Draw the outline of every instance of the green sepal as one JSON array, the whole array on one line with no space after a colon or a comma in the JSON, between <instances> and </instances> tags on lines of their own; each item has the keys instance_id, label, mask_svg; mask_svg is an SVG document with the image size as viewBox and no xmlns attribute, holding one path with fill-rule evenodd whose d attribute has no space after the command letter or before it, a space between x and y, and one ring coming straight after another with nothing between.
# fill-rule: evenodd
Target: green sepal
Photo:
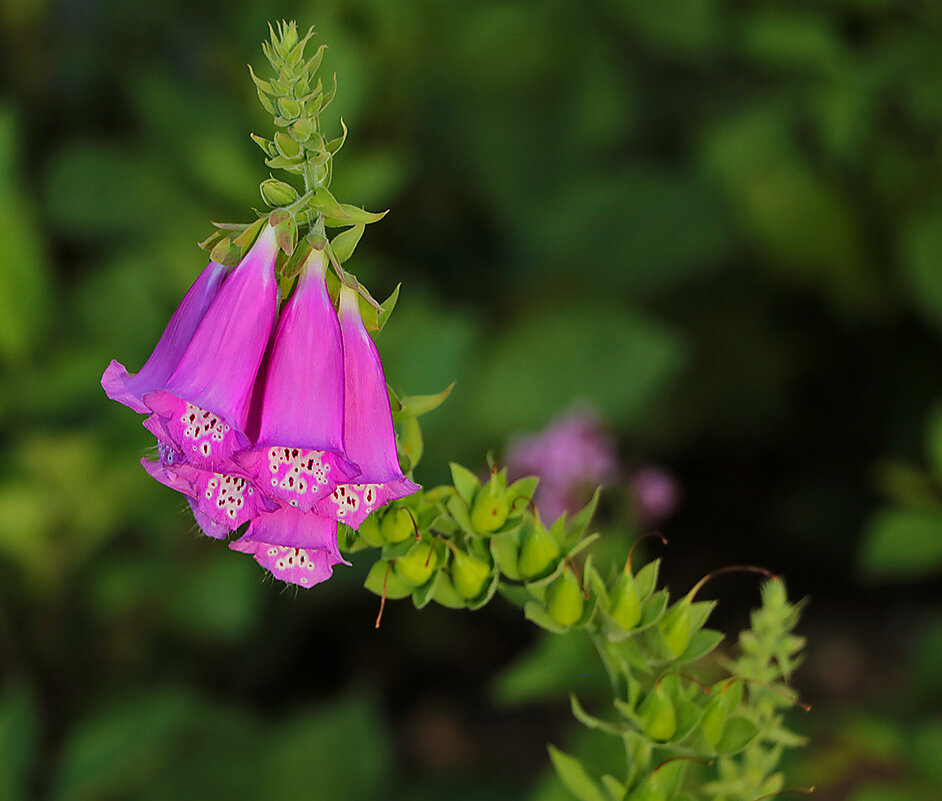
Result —
<instances>
[{"instance_id":1,"label":"green sepal","mask_svg":"<svg viewBox=\"0 0 942 801\"><path fill-rule=\"evenodd\" d=\"M342 128L342 134L334 139L326 143L325 148L331 156L336 155L344 144L347 137L348 131L342 117L340 120L340 124Z\"/></svg>"},{"instance_id":2,"label":"green sepal","mask_svg":"<svg viewBox=\"0 0 942 801\"><path fill-rule=\"evenodd\" d=\"M238 246L244 250L248 250L254 242L266 222L266 217L261 217L245 229L239 236L235 237L234 241Z\"/></svg>"},{"instance_id":3,"label":"green sepal","mask_svg":"<svg viewBox=\"0 0 942 801\"><path fill-rule=\"evenodd\" d=\"M751 720L740 715L733 715L726 719L722 736L716 746L716 754L729 755L743 751L759 735L759 729Z\"/></svg>"},{"instance_id":4,"label":"green sepal","mask_svg":"<svg viewBox=\"0 0 942 801\"><path fill-rule=\"evenodd\" d=\"M358 224L339 233L332 239L330 244L336 259L342 264L351 257L365 229L364 224Z\"/></svg>"},{"instance_id":5,"label":"green sepal","mask_svg":"<svg viewBox=\"0 0 942 801\"><path fill-rule=\"evenodd\" d=\"M573 540L577 540L583 537L596 510L601 492L601 487L597 487L589 503L573 516L566 528L565 540Z\"/></svg>"},{"instance_id":6,"label":"green sepal","mask_svg":"<svg viewBox=\"0 0 942 801\"><path fill-rule=\"evenodd\" d=\"M456 491L461 500L469 507L473 501L474 495L481 485L479 480L471 471L457 463L451 462L449 466L451 471L452 480Z\"/></svg>"},{"instance_id":7,"label":"green sepal","mask_svg":"<svg viewBox=\"0 0 942 801\"><path fill-rule=\"evenodd\" d=\"M437 574L431 594L431 599L441 605L451 609L459 609L463 608L468 604L465 600L461 598L455 590L449 577L443 570Z\"/></svg>"},{"instance_id":8,"label":"green sepal","mask_svg":"<svg viewBox=\"0 0 942 801\"><path fill-rule=\"evenodd\" d=\"M400 457L400 461L404 458L407 464L403 469L405 473L414 469L419 463L423 454L424 448L422 433L417 420L413 418L404 422L400 428L399 435L396 440L398 453Z\"/></svg>"},{"instance_id":9,"label":"green sepal","mask_svg":"<svg viewBox=\"0 0 942 801\"><path fill-rule=\"evenodd\" d=\"M446 506L448 512L464 533L474 538L475 533L470 522L468 507L458 495L454 494L448 500Z\"/></svg>"},{"instance_id":10,"label":"green sepal","mask_svg":"<svg viewBox=\"0 0 942 801\"><path fill-rule=\"evenodd\" d=\"M397 303L401 286L400 282L395 288L387 299L381 304L382 308L378 315L377 322L377 332L382 331L386 324Z\"/></svg>"},{"instance_id":11,"label":"green sepal","mask_svg":"<svg viewBox=\"0 0 942 801\"><path fill-rule=\"evenodd\" d=\"M527 603L531 602L531 597L524 587L518 584L509 584L505 582L499 582L498 591L505 600L522 610L524 609Z\"/></svg>"},{"instance_id":12,"label":"green sepal","mask_svg":"<svg viewBox=\"0 0 942 801\"><path fill-rule=\"evenodd\" d=\"M299 173L303 172L303 163L300 158L290 159L280 155L276 155L264 161L267 166L272 169L280 169L292 172Z\"/></svg>"},{"instance_id":13,"label":"green sepal","mask_svg":"<svg viewBox=\"0 0 942 801\"><path fill-rule=\"evenodd\" d=\"M599 786L588 774L580 761L556 748L552 745L548 745L547 748L555 770L560 779L567 789L580 801L612 801L609 797L603 793Z\"/></svg>"},{"instance_id":14,"label":"green sepal","mask_svg":"<svg viewBox=\"0 0 942 801\"><path fill-rule=\"evenodd\" d=\"M524 613L526 618L537 625L551 632L560 634L569 631L569 627L560 625L551 617L543 604L537 601L529 601L524 607Z\"/></svg>"},{"instance_id":15,"label":"green sepal","mask_svg":"<svg viewBox=\"0 0 942 801\"><path fill-rule=\"evenodd\" d=\"M602 774L601 781L603 786L613 801L623 801L627 792L625 784L609 774Z\"/></svg>"},{"instance_id":16,"label":"green sepal","mask_svg":"<svg viewBox=\"0 0 942 801\"><path fill-rule=\"evenodd\" d=\"M230 267L236 266L240 261L242 257L242 249L237 245L228 237L224 237L214 246L210 254L210 259L219 264Z\"/></svg>"},{"instance_id":17,"label":"green sepal","mask_svg":"<svg viewBox=\"0 0 942 801\"><path fill-rule=\"evenodd\" d=\"M437 408L448 398L456 383L453 382L440 392L432 394L411 396L401 398L401 407L398 411L393 413L393 421L397 423L423 415Z\"/></svg>"},{"instance_id":18,"label":"green sepal","mask_svg":"<svg viewBox=\"0 0 942 801\"><path fill-rule=\"evenodd\" d=\"M539 478L536 476L527 476L516 481L507 488L508 495L511 501L511 515L524 513L528 505L519 502L523 497L530 501L539 483Z\"/></svg>"},{"instance_id":19,"label":"green sepal","mask_svg":"<svg viewBox=\"0 0 942 801\"><path fill-rule=\"evenodd\" d=\"M677 663L684 663L693 662L703 658L717 648L724 636L721 632L710 629L702 629L692 635L686 650L677 658Z\"/></svg>"},{"instance_id":20,"label":"green sepal","mask_svg":"<svg viewBox=\"0 0 942 801\"><path fill-rule=\"evenodd\" d=\"M298 232L296 220L292 214L284 209L276 209L269 215L268 220L269 224L276 229L276 240L280 249L289 257L293 254L297 243Z\"/></svg>"},{"instance_id":21,"label":"green sepal","mask_svg":"<svg viewBox=\"0 0 942 801\"><path fill-rule=\"evenodd\" d=\"M198 245L200 248L211 252L218 243L224 238L225 234L220 231L215 231Z\"/></svg>"},{"instance_id":22,"label":"green sepal","mask_svg":"<svg viewBox=\"0 0 942 801\"><path fill-rule=\"evenodd\" d=\"M660 563L660 557L642 567L635 576L636 587L642 600L650 596L653 592L656 586Z\"/></svg>"},{"instance_id":23,"label":"green sepal","mask_svg":"<svg viewBox=\"0 0 942 801\"><path fill-rule=\"evenodd\" d=\"M291 136L297 141L301 143L306 143L314 132L314 122L309 118L303 118L294 122L290 127L289 131Z\"/></svg>"},{"instance_id":24,"label":"green sepal","mask_svg":"<svg viewBox=\"0 0 942 801\"><path fill-rule=\"evenodd\" d=\"M392 600L404 598L412 594L412 588L397 578L388 561L380 560L373 564L364 583L364 588L377 595L382 596L385 581L385 597Z\"/></svg>"},{"instance_id":25,"label":"green sepal","mask_svg":"<svg viewBox=\"0 0 942 801\"><path fill-rule=\"evenodd\" d=\"M250 136L261 149L265 153L266 157L271 158L277 155L277 151L274 144L271 140L266 139L251 132Z\"/></svg>"},{"instance_id":26,"label":"green sepal","mask_svg":"<svg viewBox=\"0 0 942 801\"><path fill-rule=\"evenodd\" d=\"M501 573L511 580L520 581L522 577L517 568L517 564L519 556L519 534L523 528L518 528L513 531L494 535L488 539L490 552Z\"/></svg>"},{"instance_id":27,"label":"green sepal","mask_svg":"<svg viewBox=\"0 0 942 801\"><path fill-rule=\"evenodd\" d=\"M526 583L527 588L538 597L546 587L550 583L562 573L566 566L566 559L570 559L599 539L600 534L595 533L577 543L569 550L561 553L558 557L558 562L551 573L543 577ZM587 565L591 564L587 561Z\"/></svg>"}]
</instances>

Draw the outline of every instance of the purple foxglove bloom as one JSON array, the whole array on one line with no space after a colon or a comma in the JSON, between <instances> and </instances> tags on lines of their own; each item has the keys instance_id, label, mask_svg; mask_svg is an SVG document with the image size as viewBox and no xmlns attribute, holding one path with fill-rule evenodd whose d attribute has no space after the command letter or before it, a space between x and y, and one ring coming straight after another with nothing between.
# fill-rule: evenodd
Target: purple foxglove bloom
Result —
<instances>
[{"instance_id":1,"label":"purple foxglove bloom","mask_svg":"<svg viewBox=\"0 0 942 801\"><path fill-rule=\"evenodd\" d=\"M141 463L147 473L157 481L186 496L199 526L208 536L219 539L224 537L232 530L257 516L263 511L273 511L278 508L278 504L261 494L245 477L236 474L214 472L198 468L186 463L182 453L158 439L158 458L156 462L142 459ZM159 424L153 416L144 421L145 428L159 432Z\"/></svg>"},{"instance_id":2,"label":"purple foxglove bloom","mask_svg":"<svg viewBox=\"0 0 942 801\"><path fill-rule=\"evenodd\" d=\"M645 528L653 527L662 523L672 515L681 501L681 491L673 474L659 466L646 466L639 469L630 479L629 489L634 498L640 525Z\"/></svg>"},{"instance_id":3,"label":"purple foxglove bloom","mask_svg":"<svg viewBox=\"0 0 942 801\"><path fill-rule=\"evenodd\" d=\"M311 254L299 279L297 288L281 315L273 342L261 404L258 439L254 450L237 455L236 460L261 490L282 502L303 512L309 512L317 501L331 492L340 483L356 477L360 471L344 454L344 370L340 328L325 282L326 260L324 252L314 250Z\"/></svg>"},{"instance_id":4,"label":"purple foxglove bloom","mask_svg":"<svg viewBox=\"0 0 942 801\"><path fill-rule=\"evenodd\" d=\"M257 562L272 573L275 578L304 587L310 587L331 577L334 564L347 564L340 555L337 540L337 524L334 520L322 517L310 512L306 513L292 507L283 507L274 512L263 513L254 519L243 536L228 546L234 550L253 555Z\"/></svg>"},{"instance_id":5,"label":"purple foxglove bloom","mask_svg":"<svg viewBox=\"0 0 942 801\"><path fill-rule=\"evenodd\" d=\"M130 375L121 363L112 360L102 376L101 383L108 397L131 408L136 412L147 414L151 411L142 401L143 396L163 386L174 371L206 311L218 293L228 272L226 268L214 262L210 262L190 288L173 314L151 355L138 373Z\"/></svg>"},{"instance_id":6,"label":"purple foxglove bloom","mask_svg":"<svg viewBox=\"0 0 942 801\"><path fill-rule=\"evenodd\" d=\"M270 336L278 301L274 267L278 248L273 227L266 227L249 252L229 276L204 315L174 371L163 385L144 397L144 404L156 414L158 437L182 453L188 464L215 472L231 473L229 462L232 454L250 445L244 433L254 383Z\"/></svg>"},{"instance_id":7,"label":"purple foxglove bloom","mask_svg":"<svg viewBox=\"0 0 942 801\"><path fill-rule=\"evenodd\" d=\"M419 490L420 486L405 478L399 465L392 419L384 372L378 352L362 321L356 291L343 285L340 294L340 314L343 348L345 397L344 402L344 442L347 456L359 466L361 472L356 483L340 483L332 494L318 504L317 513L334 518L356 529L371 512L389 502Z\"/></svg>"}]
</instances>

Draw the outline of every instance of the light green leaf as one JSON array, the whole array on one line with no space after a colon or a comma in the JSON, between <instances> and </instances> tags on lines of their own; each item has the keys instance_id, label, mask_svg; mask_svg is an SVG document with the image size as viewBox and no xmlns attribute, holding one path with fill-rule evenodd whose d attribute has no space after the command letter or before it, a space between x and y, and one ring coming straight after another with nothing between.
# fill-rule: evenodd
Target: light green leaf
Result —
<instances>
[{"instance_id":1,"label":"light green leaf","mask_svg":"<svg viewBox=\"0 0 942 801\"><path fill-rule=\"evenodd\" d=\"M549 744L548 749L554 767L560 779L570 792L580 801L610 801L597 784L588 774L580 761Z\"/></svg>"}]
</instances>

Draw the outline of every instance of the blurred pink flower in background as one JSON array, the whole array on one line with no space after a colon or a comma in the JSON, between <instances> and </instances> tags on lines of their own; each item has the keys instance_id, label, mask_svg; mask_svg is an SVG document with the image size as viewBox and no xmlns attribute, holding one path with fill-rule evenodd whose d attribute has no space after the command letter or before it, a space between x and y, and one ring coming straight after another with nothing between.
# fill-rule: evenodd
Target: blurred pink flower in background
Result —
<instances>
[{"instance_id":1,"label":"blurred pink flower in background","mask_svg":"<svg viewBox=\"0 0 942 801\"><path fill-rule=\"evenodd\" d=\"M559 417L543 430L529 436L513 439L508 446L507 459L508 475L511 480L528 475L538 475L540 483L533 499L542 517L549 521L555 520L564 510L575 511L583 505L596 486L612 481L619 473L614 440L604 428L597 414L589 408L577 408Z\"/></svg>"},{"instance_id":2,"label":"blurred pink flower in background","mask_svg":"<svg viewBox=\"0 0 942 801\"><path fill-rule=\"evenodd\" d=\"M656 527L672 515L680 501L680 490L674 475L662 467L650 465L638 469L632 476L629 482L629 489L635 504L639 526L646 529Z\"/></svg>"}]
</instances>

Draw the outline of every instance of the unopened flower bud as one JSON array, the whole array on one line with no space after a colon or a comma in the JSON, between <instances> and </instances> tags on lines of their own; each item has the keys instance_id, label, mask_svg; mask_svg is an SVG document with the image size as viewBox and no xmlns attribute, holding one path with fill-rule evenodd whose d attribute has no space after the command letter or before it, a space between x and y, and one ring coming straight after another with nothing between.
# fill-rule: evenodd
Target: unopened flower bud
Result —
<instances>
[{"instance_id":1,"label":"unopened flower bud","mask_svg":"<svg viewBox=\"0 0 942 801\"><path fill-rule=\"evenodd\" d=\"M282 97L277 100L278 107L281 114L285 119L292 120L296 119L300 116L301 110L301 105L298 100L288 97Z\"/></svg>"},{"instance_id":2,"label":"unopened flower bud","mask_svg":"<svg viewBox=\"0 0 942 801\"><path fill-rule=\"evenodd\" d=\"M509 512L509 504L506 498L506 493L489 485L478 492L472 507L470 517L471 523L475 530L482 534L489 534L500 528L506 520Z\"/></svg>"},{"instance_id":3,"label":"unopened flower bud","mask_svg":"<svg viewBox=\"0 0 942 801\"><path fill-rule=\"evenodd\" d=\"M264 201L269 205L277 207L287 205L295 201L298 197L298 193L291 185L273 178L264 180L260 185L260 191Z\"/></svg>"},{"instance_id":4,"label":"unopened flower bud","mask_svg":"<svg viewBox=\"0 0 942 801\"><path fill-rule=\"evenodd\" d=\"M398 577L409 586L416 587L424 585L431 577L438 565L438 557L430 542L420 542L413 546L406 555L396 560L394 569Z\"/></svg>"},{"instance_id":5,"label":"unopened flower bud","mask_svg":"<svg viewBox=\"0 0 942 801\"><path fill-rule=\"evenodd\" d=\"M405 508L399 507L389 510L383 515L379 525L381 536L386 543L395 544L404 541L414 535L415 531L411 516Z\"/></svg>"},{"instance_id":6,"label":"unopened flower bud","mask_svg":"<svg viewBox=\"0 0 942 801\"><path fill-rule=\"evenodd\" d=\"M576 623L581 617L584 611L585 599L583 591L578 580L572 571L566 569L561 576L551 583L546 592L546 601L547 611L556 622L564 626L570 626Z\"/></svg>"},{"instance_id":7,"label":"unopened flower bud","mask_svg":"<svg viewBox=\"0 0 942 801\"><path fill-rule=\"evenodd\" d=\"M540 523L535 523L523 542L518 560L518 571L525 579L538 579L548 574L555 565L560 555L559 546L545 528Z\"/></svg>"},{"instance_id":8,"label":"unopened flower bud","mask_svg":"<svg viewBox=\"0 0 942 801\"><path fill-rule=\"evenodd\" d=\"M454 588L464 600L472 600L481 595L491 571L490 565L485 561L456 549L454 549L454 560L451 570Z\"/></svg>"},{"instance_id":9,"label":"unopened flower bud","mask_svg":"<svg viewBox=\"0 0 942 801\"><path fill-rule=\"evenodd\" d=\"M288 159L295 159L301 156L302 152L302 148L298 141L286 133L280 131L275 133L274 137L274 141L278 151L281 155Z\"/></svg>"},{"instance_id":10,"label":"unopened flower bud","mask_svg":"<svg viewBox=\"0 0 942 801\"><path fill-rule=\"evenodd\" d=\"M674 706L664 689L658 684L651 690L640 709L644 733L648 738L657 742L666 742L673 736L676 730L676 715Z\"/></svg>"}]
</instances>

